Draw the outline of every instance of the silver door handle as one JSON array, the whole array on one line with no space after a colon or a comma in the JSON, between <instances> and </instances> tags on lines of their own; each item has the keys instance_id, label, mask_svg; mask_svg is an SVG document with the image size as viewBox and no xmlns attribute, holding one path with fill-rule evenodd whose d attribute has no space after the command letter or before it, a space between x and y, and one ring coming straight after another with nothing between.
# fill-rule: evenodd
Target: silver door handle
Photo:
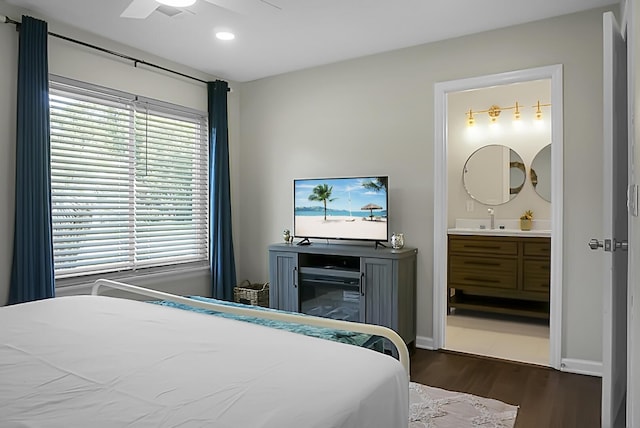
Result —
<instances>
[{"instance_id":1,"label":"silver door handle","mask_svg":"<svg viewBox=\"0 0 640 428\"><path fill-rule=\"evenodd\" d=\"M604 248L604 251L608 252L612 252L618 250L624 251L628 251L628 240L618 241L616 239L610 240L612 239L606 239L603 241L598 240L594 238L590 240L588 244L591 250L596 250L599 248Z\"/></svg>"},{"instance_id":2,"label":"silver door handle","mask_svg":"<svg viewBox=\"0 0 640 428\"><path fill-rule=\"evenodd\" d=\"M600 241L594 238L595 239L591 239L588 244L591 250L598 250L596 249L601 248L604 246L603 241Z\"/></svg>"}]
</instances>

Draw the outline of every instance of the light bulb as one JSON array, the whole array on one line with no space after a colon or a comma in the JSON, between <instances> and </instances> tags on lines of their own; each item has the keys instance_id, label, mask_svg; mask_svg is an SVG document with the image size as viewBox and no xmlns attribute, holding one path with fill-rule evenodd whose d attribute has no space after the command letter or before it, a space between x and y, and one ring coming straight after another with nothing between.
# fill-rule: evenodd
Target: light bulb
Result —
<instances>
[{"instance_id":1,"label":"light bulb","mask_svg":"<svg viewBox=\"0 0 640 428\"><path fill-rule=\"evenodd\" d=\"M474 126L475 122L475 119L474 119L472 110L470 109L468 114L469 116L467 121L467 125L470 126Z\"/></svg>"}]
</instances>

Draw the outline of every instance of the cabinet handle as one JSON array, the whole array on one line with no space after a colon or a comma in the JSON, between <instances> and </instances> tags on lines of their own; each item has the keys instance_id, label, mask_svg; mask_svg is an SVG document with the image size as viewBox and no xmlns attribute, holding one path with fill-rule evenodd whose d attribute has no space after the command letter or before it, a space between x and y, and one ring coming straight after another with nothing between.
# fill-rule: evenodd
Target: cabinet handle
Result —
<instances>
[{"instance_id":1,"label":"cabinet handle","mask_svg":"<svg viewBox=\"0 0 640 428\"><path fill-rule=\"evenodd\" d=\"M467 265L487 266L499 266L502 264L499 262L493 262L475 261L465 261L464 264Z\"/></svg>"},{"instance_id":2,"label":"cabinet handle","mask_svg":"<svg viewBox=\"0 0 640 428\"><path fill-rule=\"evenodd\" d=\"M493 249L499 249L502 247L498 246L494 246L478 245L464 245L464 248L480 249L484 249L488 250Z\"/></svg>"},{"instance_id":3,"label":"cabinet handle","mask_svg":"<svg viewBox=\"0 0 640 428\"><path fill-rule=\"evenodd\" d=\"M361 273L360 280L360 292L361 296L364 296L365 294L364 287L364 283L365 277L364 273Z\"/></svg>"},{"instance_id":4,"label":"cabinet handle","mask_svg":"<svg viewBox=\"0 0 640 428\"><path fill-rule=\"evenodd\" d=\"M297 280L297 267L294 267L293 270L293 282L294 288L296 288L298 287Z\"/></svg>"},{"instance_id":5,"label":"cabinet handle","mask_svg":"<svg viewBox=\"0 0 640 428\"><path fill-rule=\"evenodd\" d=\"M499 280L486 278L470 277L464 277L464 280L471 281L487 282L492 283L500 283L501 281Z\"/></svg>"}]
</instances>

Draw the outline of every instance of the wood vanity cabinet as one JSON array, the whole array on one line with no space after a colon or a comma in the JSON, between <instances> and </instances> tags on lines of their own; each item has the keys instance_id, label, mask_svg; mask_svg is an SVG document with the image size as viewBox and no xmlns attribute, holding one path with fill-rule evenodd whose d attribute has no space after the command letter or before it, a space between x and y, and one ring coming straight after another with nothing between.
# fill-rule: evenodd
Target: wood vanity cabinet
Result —
<instances>
[{"instance_id":1,"label":"wood vanity cabinet","mask_svg":"<svg viewBox=\"0 0 640 428\"><path fill-rule=\"evenodd\" d=\"M464 235L452 235L448 236L448 310L455 308L549 319L550 267L550 237L519 237Z\"/></svg>"}]
</instances>

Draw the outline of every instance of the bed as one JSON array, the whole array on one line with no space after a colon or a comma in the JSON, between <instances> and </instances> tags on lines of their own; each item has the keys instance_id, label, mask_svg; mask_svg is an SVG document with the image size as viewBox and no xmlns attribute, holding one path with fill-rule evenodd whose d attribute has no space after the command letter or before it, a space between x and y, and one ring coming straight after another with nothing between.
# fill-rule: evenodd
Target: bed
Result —
<instances>
[{"instance_id":1,"label":"bed","mask_svg":"<svg viewBox=\"0 0 640 428\"><path fill-rule=\"evenodd\" d=\"M390 428L407 426L408 400L408 354L400 338L369 325L337 322L342 328L384 336L400 347L401 361L371 350L221 317L133 300L97 295L99 287L108 286L141 293L147 297L184 303L184 298L128 285L101 280L94 288L95 295L62 297L0 308L0 427L79 427L83 426L188 427L210 426L235 428L264 427L373 427ZM219 308L215 310L286 320L291 315L274 312L258 313L242 308ZM306 323L336 328L336 321L307 317ZM211 309L207 302L197 302L201 307Z\"/></svg>"}]
</instances>

